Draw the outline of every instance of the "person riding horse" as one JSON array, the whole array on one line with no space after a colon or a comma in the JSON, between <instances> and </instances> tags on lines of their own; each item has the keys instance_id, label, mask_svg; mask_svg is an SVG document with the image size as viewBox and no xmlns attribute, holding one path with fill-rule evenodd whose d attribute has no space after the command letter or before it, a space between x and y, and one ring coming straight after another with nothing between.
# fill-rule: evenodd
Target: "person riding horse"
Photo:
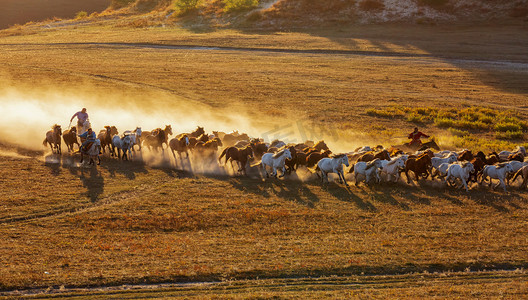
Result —
<instances>
[{"instance_id":1,"label":"person riding horse","mask_svg":"<svg viewBox=\"0 0 528 300\"><path fill-rule=\"evenodd\" d=\"M72 122L75 117L77 117L77 126L81 128L83 127L83 125L88 118L88 114L86 112L86 108L82 108L82 110L75 113L71 118L70 123Z\"/></svg>"},{"instance_id":2,"label":"person riding horse","mask_svg":"<svg viewBox=\"0 0 528 300\"><path fill-rule=\"evenodd\" d=\"M78 135L81 139L85 139L81 146L79 150L81 152L85 152L87 151L89 147L87 147L89 143L91 145L96 140L96 136L95 132L92 131L92 128L89 128L85 133Z\"/></svg>"},{"instance_id":3,"label":"person riding horse","mask_svg":"<svg viewBox=\"0 0 528 300\"><path fill-rule=\"evenodd\" d=\"M429 138L429 136L419 131L417 127L415 127L413 132L409 134L408 138L412 140L410 141L408 145L412 147L417 147L421 146L422 143L420 139L422 137Z\"/></svg>"}]
</instances>

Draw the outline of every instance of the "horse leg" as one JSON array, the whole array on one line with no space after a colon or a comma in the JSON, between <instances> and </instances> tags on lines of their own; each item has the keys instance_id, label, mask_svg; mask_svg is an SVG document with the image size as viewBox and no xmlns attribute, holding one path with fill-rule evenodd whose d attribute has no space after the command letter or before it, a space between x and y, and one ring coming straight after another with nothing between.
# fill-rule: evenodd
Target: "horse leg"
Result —
<instances>
[{"instance_id":1,"label":"horse leg","mask_svg":"<svg viewBox=\"0 0 528 300\"><path fill-rule=\"evenodd\" d=\"M344 175L343 171L340 171L338 174L341 176L344 182L345 186L349 186L349 185L346 180Z\"/></svg>"},{"instance_id":2,"label":"horse leg","mask_svg":"<svg viewBox=\"0 0 528 300\"><path fill-rule=\"evenodd\" d=\"M498 184L501 185L502 185L504 192L507 192L505 183L503 179L501 178L499 178L500 183Z\"/></svg>"},{"instance_id":3,"label":"horse leg","mask_svg":"<svg viewBox=\"0 0 528 300\"><path fill-rule=\"evenodd\" d=\"M286 173L286 170L284 166L282 169L282 174L278 177L280 178L284 177Z\"/></svg>"},{"instance_id":4,"label":"horse leg","mask_svg":"<svg viewBox=\"0 0 528 300\"><path fill-rule=\"evenodd\" d=\"M80 163L83 163L83 152L82 151L80 152L81 156Z\"/></svg>"},{"instance_id":5,"label":"horse leg","mask_svg":"<svg viewBox=\"0 0 528 300\"><path fill-rule=\"evenodd\" d=\"M411 179L408 173L408 171L406 168L405 173L405 174L407 178L407 183L410 184L410 179Z\"/></svg>"}]
</instances>

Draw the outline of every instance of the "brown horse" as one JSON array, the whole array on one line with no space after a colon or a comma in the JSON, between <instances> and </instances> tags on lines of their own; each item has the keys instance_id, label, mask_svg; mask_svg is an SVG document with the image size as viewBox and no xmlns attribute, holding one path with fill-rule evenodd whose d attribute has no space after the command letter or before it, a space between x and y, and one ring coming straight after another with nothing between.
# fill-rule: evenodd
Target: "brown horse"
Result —
<instances>
[{"instance_id":1,"label":"brown horse","mask_svg":"<svg viewBox=\"0 0 528 300\"><path fill-rule=\"evenodd\" d=\"M247 176L246 167L249 158L253 158L253 149L249 146L243 149L239 149L231 146L224 149L218 159L220 163L222 157L225 155L225 161L224 166L230 158L231 160L231 165L235 171L235 169L233 165L233 161L237 161L240 165L238 172L243 172Z\"/></svg>"},{"instance_id":2,"label":"brown horse","mask_svg":"<svg viewBox=\"0 0 528 300\"><path fill-rule=\"evenodd\" d=\"M168 149L169 148L168 141L168 136L173 134L172 133L172 129L171 125L166 125L165 129L158 128L149 133L146 137L144 137L143 141L149 149L154 148L157 152L158 148L161 148L164 152L163 144L166 144ZM141 134L144 135L144 133Z\"/></svg>"},{"instance_id":3,"label":"brown horse","mask_svg":"<svg viewBox=\"0 0 528 300\"><path fill-rule=\"evenodd\" d=\"M79 145L77 135L77 130L75 126L69 130L65 130L63 133L63 139L67 147L68 152L72 152L74 151L73 146L75 144L77 144L78 147L80 147L80 143Z\"/></svg>"},{"instance_id":4,"label":"brown horse","mask_svg":"<svg viewBox=\"0 0 528 300\"><path fill-rule=\"evenodd\" d=\"M118 134L118 129L114 126L104 126L105 129L100 131L97 137L100 140L101 144L101 150L104 154L107 145L108 149L112 156L113 156L114 148L113 150L114 147L112 143L112 137L117 134Z\"/></svg>"},{"instance_id":5,"label":"brown horse","mask_svg":"<svg viewBox=\"0 0 528 300\"><path fill-rule=\"evenodd\" d=\"M231 146L235 145L238 141L249 141L250 139L248 135L244 133L243 134L239 134L236 130L235 132L229 134L225 134L222 140L222 143L227 146Z\"/></svg>"},{"instance_id":6,"label":"brown horse","mask_svg":"<svg viewBox=\"0 0 528 300\"><path fill-rule=\"evenodd\" d=\"M469 181L470 180L471 180L475 182L478 182L478 176L482 171L484 167L486 164L479 156L475 156L470 162L473 164L474 168L474 172L470 173Z\"/></svg>"},{"instance_id":7,"label":"brown horse","mask_svg":"<svg viewBox=\"0 0 528 300\"><path fill-rule=\"evenodd\" d=\"M458 161L471 161L474 157L471 150L465 150L457 157Z\"/></svg>"},{"instance_id":8,"label":"brown horse","mask_svg":"<svg viewBox=\"0 0 528 300\"><path fill-rule=\"evenodd\" d=\"M424 179L428 177L429 173L428 172L431 166L431 157L425 153L417 158L413 157L409 157L405 163L405 172L407 179L407 183L410 183L411 178L408 173L410 171L414 172L416 180L417 182L422 175Z\"/></svg>"},{"instance_id":9,"label":"brown horse","mask_svg":"<svg viewBox=\"0 0 528 300\"><path fill-rule=\"evenodd\" d=\"M368 152L360 156L357 161L359 162L361 161L365 162L369 162L377 158L377 159L384 160L391 160L389 152L387 150L383 150L379 152L378 153Z\"/></svg>"},{"instance_id":10,"label":"brown horse","mask_svg":"<svg viewBox=\"0 0 528 300\"><path fill-rule=\"evenodd\" d=\"M513 181L515 181L519 175L520 176L523 178L523 181L520 187L521 189L525 189L527 188L528 180L528 166L523 166L522 168L518 170L513 178Z\"/></svg>"},{"instance_id":11,"label":"brown horse","mask_svg":"<svg viewBox=\"0 0 528 300\"><path fill-rule=\"evenodd\" d=\"M261 156L268 151L268 147L265 143L261 142L257 139L253 139L249 144L253 151L254 155L257 160L259 160L263 157Z\"/></svg>"},{"instance_id":12,"label":"brown horse","mask_svg":"<svg viewBox=\"0 0 528 300\"><path fill-rule=\"evenodd\" d=\"M314 152L318 152L326 150L329 150L329 148L323 140L322 140L318 142L312 147L307 147L302 150L305 153L309 154Z\"/></svg>"},{"instance_id":13,"label":"brown horse","mask_svg":"<svg viewBox=\"0 0 528 300\"><path fill-rule=\"evenodd\" d=\"M508 161L513 161L513 160L521 162L525 162L524 161L525 156L520 152L517 153L508 155L510 156L508 156Z\"/></svg>"},{"instance_id":14,"label":"brown horse","mask_svg":"<svg viewBox=\"0 0 528 300\"><path fill-rule=\"evenodd\" d=\"M322 152L316 152L309 154L306 158L306 166L309 168L311 168L317 164L317 162L323 158L329 157L332 153L330 150L326 150Z\"/></svg>"},{"instance_id":15,"label":"brown horse","mask_svg":"<svg viewBox=\"0 0 528 300\"><path fill-rule=\"evenodd\" d=\"M205 143L200 141L196 143L195 147L194 148L195 154L203 158L209 158L215 155L218 150L218 148L222 146L222 141L218 138L216 137L206 142Z\"/></svg>"},{"instance_id":16,"label":"brown horse","mask_svg":"<svg viewBox=\"0 0 528 300\"><path fill-rule=\"evenodd\" d=\"M52 126L52 130L51 130L46 133L46 137L43 142L43 146L47 147L48 142L49 144L53 154L54 150L55 150L57 154L61 154L61 137L62 133L61 126L56 124Z\"/></svg>"},{"instance_id":17,"label":"brown horse","mask_svg":"<svg viewBox=\"0 0 528 300\"><path fill-rule=\"evenodd\" d=\"M285 164L286 169L288 173L289 174L290 174L295 170L297 162L297 151L295 147L294 146L290 146L287 148L291 151L290 152L292 158L290 159L286 159Z\"/></svg>"},{"instance_id":18,"label":"brown horse","mask_svg":"<svg viewBox=\"0 0 528 300\"><path fill-rule=\"evenodd\" d=\"M174 157L174 158L176 162L176 157L175 152L178 152L179 157L181 162L182 158L182 153L185 153L188 160L189 156L188 151L187 153L189 143L189 139L187 135L183 135L183 136L178 139L179 138L174 138L169 141L169 146Z\"/></svg>"}]
</instances>

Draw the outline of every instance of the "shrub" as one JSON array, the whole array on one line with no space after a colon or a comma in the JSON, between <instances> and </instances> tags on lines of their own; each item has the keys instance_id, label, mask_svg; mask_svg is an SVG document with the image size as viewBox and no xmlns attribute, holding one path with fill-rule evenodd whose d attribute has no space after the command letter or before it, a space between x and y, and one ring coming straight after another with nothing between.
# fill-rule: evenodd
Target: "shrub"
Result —
<instances>
[{"instance_id":1,"label":"shrub","mask_svg":"<svg viewBox=\"0 0 528 300\"><path fill-rule=\"evenodd\" d=\"M470 133L468 131L456 129L454 128L448 128L448 131L453 135L459 137L468 136Z\"/></svg>"},{"instance_id":2,"label":"shrub","mask_svg":"<svg viewBox=\"0 0 528 300\"><path fill-rule=\"evenodd\" d=\"M514 123L500 122L502 123L497 123L494 128L496 131L501 132L515 132L522 131L522 126L518 123Z\"/></svg>"},{"instance_id":3,"label":"shrub","mask_svg":"<svg viewBox=\"0 0 528 300\"><path fill-rule=\"evenodd\" d=\"M447 118L436 118L434 122L435 126L442 128L448 128L453 127L455 126L455 122L453 119Z\"/></svg>"},{"instance_id":4,"label":"shrub","mask_svg":"<svg viewBox=\"0 0 528 300\"><path fill-rule=\"evenodd\" d=\"M88 13L85 11L81 11L77 12L77 13L75 17L75 19L81 19L86 18L88 17Z\"/></svg>"},{"instance_id":5,"label":"shrub","mask_svg":"<svg viewBox=\"0 0 528 300\"><path fill-rule=\"evenodd\" d=\"M505 132L497 132L496 137L497 139L506 140L519 140L524 138L524 135L522 131L507 131Z\"/></svg>"},{"instance_id":6,"label":"shrub","mask_svg":"<svg viewBox=\"0 0 528 300\"><path fill-rule=\"evenodd\" d=\"M417 124L421 124L426 123L427 119L422 115L416 113L412 113L407 116L406 120L409 122Z\"/></svg>"},{"instance_id":7,"label":"shrub","mask_svg":"<svg viewBox=\"0 0 528 300\"><path fill-rule=\"evenodd\" d=\"M180 14L184 14L186 13L197 9L199 4L199 0L176 0L174 3L174 5Z\"/></svg>"},{"instance_id":8,"label":"shrub","mask_svg":"<svg viewBox=\"0 0 528 300\"><path fill-rule=\"evenodd\" d=\"M111 0L111 7L114 8L119 8L124 7L136 1L134 0Z\"/></svg>"},{"instance_id":9,"label":"shrub","mask_svg":"<svg viewBox=\"0 0 528 300\"><path fill-rule=\"evenodd\" d=\"M224 5L225 3L224 10L226 12L240 11L247 10L257 7L259 3L259 0L223 0Z\"/></svg>"},{"instance_id":10,"label":"shrub","mask_svg":"<svg viewBox=\"0 0 528 300\"><path fill-rule=\"evenodd\" d=\"M388 118L392 118L394 115L394 113L386 110L370 109L369 109L366 111L367 115L377 117Z\"/></svg>"}]
</instances>

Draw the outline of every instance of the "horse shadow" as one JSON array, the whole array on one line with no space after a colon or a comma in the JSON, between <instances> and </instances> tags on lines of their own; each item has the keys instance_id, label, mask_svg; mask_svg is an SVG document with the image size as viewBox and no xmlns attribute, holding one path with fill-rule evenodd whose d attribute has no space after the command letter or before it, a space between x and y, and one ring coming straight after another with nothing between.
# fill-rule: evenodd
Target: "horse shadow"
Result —
<instances>
[{"instance_id":1,"label":"horse shadow","mask_svg":"<svg viewBox=\"0 0 528 300\"><path fill-rule=\"evenodd\" d=\"M89 197L92 202L96 202L99 198L99 197L104 191L104 179L100 171L95 167L91 167L88 171L84 168L80 168L80 179L83 185L83 186L87 188L86 196Z\"/></svg>"},{"instance_id":2,"label":"horse shadow","mask_svg":"<svg viewBox=\"0 0 528 300\"><path fill-rule=\"evenodd\" d=\"M318 196L311 191L305 183L294 181L286 181L274 178L269 178L265 180L260 179L260 180L244 177L231 177L227 180L233 187L245 193L250 193L267 198L275 196L285 200L294 202L311 208L315 207L315 204L320 201Z\"/></svg>"},{"instance_id":3,"label":"horse shadow","mask_svg":"<svg viewBox=\"0 0 528 300\"><path fill-rule=\"evenodd\" d=\"M141 161L130 160L126 161L115 159L102 157L101 159L101 163L100 167L104 169L109 173L111 177L115 177L118 174L124 175L127 179L132 180L136 179L136 174L139 173L145 174L148 173L145 162Z\"/></svg>"},{"instance_id":4,"label":"horse shadow","mask_svg":"<svg viewBox=\"0 0 528 300\"><path fill-rule=\"evenodd\" d=\"M324 185L324 190L337 199L342 201L355 204L357 208L358 208L364 211L373 212L378 212L378 208L369 201L365 201L360 197L348 186L343 186L342 184L338 184L334 182L330 182Z\"/></svg>"}]
</instances>

